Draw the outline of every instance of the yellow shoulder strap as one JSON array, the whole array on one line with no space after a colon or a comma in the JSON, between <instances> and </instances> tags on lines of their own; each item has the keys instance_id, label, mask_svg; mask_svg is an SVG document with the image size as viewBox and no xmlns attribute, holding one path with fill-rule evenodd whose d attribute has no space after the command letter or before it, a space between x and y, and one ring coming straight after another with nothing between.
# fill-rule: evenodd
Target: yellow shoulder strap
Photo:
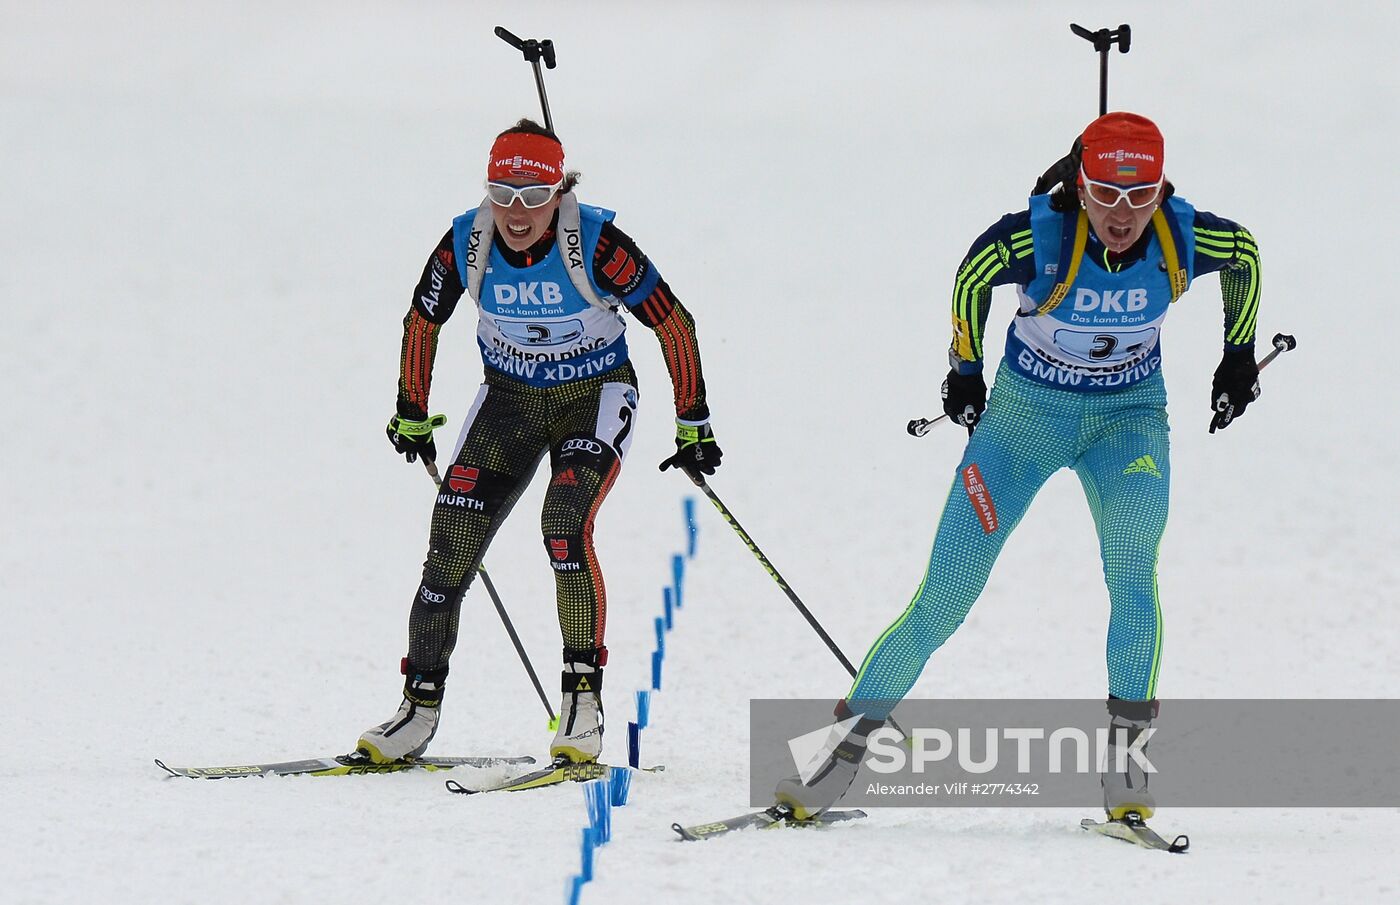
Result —
<instances>
[{"instance_id":1,"label":"yellow shoulder strap","mask_svg":"<svg viewBox=\"0 0 1400 905\"><path fill-rule=\"evenodd\" d=\"M1160 205L1153 215L1152 222L1162 250L1171 286L1171 301L1175 302L1186 290L1188 281L1186 271L1181 266L1177 247L1163 209Z\"/></svg>"},{"instance_id":2,"label":"yellow shoulder strap","mask_svg":"<svg viewBox=\"0 0 1400 905\"><path fill-rule=\"evenodd\" d=\"M1072 249L1066 273L1058 275L1062 278L1056 283L1047 299L1035 311L1035 316L1042 316L1052 311L1064 300L1075 278L1087 244L1088 228L1087 213L1081 208L1078 215Z\"/></svg>"}]
</instances>

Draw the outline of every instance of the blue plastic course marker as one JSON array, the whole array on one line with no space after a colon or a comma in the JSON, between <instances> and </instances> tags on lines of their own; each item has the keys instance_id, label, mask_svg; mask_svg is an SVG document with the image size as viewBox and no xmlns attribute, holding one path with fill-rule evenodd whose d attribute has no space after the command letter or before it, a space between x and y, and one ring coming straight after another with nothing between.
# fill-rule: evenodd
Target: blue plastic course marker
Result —
<instances>
[{"instance_id":1,"label":"blue plastic course marker","mask_svg":"<svg viewBox=\"0 0 1400 905\"><path fill-rule=\"evenodd\" d=\"M630 788L631 773L628 769L617 767L610 768L608 780L611 803L613 807L620 807L626 805Z\"/></svg>"},{"instance_id":2,"label":"blue plastic course marker","mask_svg":"<svg viewBox=\"0 0 1400 905\"><path fill-rule=\"evenodd\" d=\"M695 509L696 505L694 497L688 496L683 499L683 507L687 528L687 558L693 558L695 554L698 530Z\"/></svg>"},{"instance_id":3,"label":"blue plastic course marker","mask_svg":"<svg viewBox=\"0 0 1400 905\"><path fill-rule=\"evenodd\" d=\"M683 590L682 590L684 574L684 557L679 554L675 554L672 558L673 584L675 596L675 605L677 609L681 608L683 604Z\"/></svg>"}]
</instances>

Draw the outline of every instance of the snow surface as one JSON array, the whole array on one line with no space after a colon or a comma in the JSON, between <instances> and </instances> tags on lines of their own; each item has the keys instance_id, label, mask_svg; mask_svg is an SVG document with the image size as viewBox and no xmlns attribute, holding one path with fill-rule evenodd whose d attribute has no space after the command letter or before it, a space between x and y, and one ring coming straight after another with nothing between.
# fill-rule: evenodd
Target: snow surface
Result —
<instances>
[{"instance_id":1,"label":"snow surface","mask_svg":"<svg viewBox=\"0 0 1400 905\"><path fill-rule=\"evenodd\" d=\"M1394 415L1400 406L1393 342L1363 336L1395 307L1379 264L1393 259L1394 143L1400 134L1395 3L1106 3L145 3L5 3L0 32L0 373L3 377L0 672L7 755L0 757L0 900L9 903L559 902L577 865L584 796L573 786L524 795L458 799L433 775L198 783L162 779L151 757L196 765L340 752L395 706L406 613L423 553L432 488L386 448L402 316L422 263L453 215L476 202L489 138L537 104L528 68L490 32L497 23L559 45L548 95L586 199L613 207L697 316L724 468L712 484L853 659L902 608L916 585L962 439L946 426L916 442L904 422L937 413L952 272L972 239L1023 194L1095 112L1096 59L1065 25L1134 25L1132 53L1112 56L1111 104L1151 114L1168 135L1169 174L1187 198L1252 228L1267 271L1260 337L1292 331L1301 345L1264 375L1265 395L1240 424L1209 437L1206 396L1219 349L1220 305L1212 277L1176 306L1165 341L1174 433L1175 511L1162 551L1163 697L1388 697L1400 679ZM847 901L1076 902L1109 894L1172 902L1395 901L1397 811L1168 810L1159 822L1195 839L1189 857L1165 857L1085 836L1068 810L896 810L830 833L774 833L680 846L667 827L744 810L749 697L840 695L847 677L703 498L701 536L643 753L668 771L638 776L583 902ZM1063 472L1040 494L966 625L926 669L918 695L1094 697L1103 694L1106 603L1089 516L1076 480ZM631 690L647 685L652 633L688 483L653 467L670 450L669 389L656 346L633 329L645 407L628 468L601 518L597 542L611 591L608 758L622 761ZM482 590L471 592L436 753L545 753L544 717ZM487 562L548 684L559 642L538 528L539 481L498 537ZM480 377L468 312L444 331L433 403L458 425ZM999 293L987 353L995 358L1012 302Z\"/></svg>"}]
</instances>

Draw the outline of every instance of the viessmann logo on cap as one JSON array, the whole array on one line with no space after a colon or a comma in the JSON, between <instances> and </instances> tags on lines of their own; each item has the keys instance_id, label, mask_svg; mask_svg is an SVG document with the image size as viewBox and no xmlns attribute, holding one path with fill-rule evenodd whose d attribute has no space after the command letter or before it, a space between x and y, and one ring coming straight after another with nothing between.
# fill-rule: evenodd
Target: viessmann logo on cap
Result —
<instances>
[{"instance_id":1,"label":"viessmann logo on cap","mask_svg":"<svg viewBox=\"0 0 1400 905\"><path fill-rule=\"evenodd\" d=\"M553 166L546 162L530 159L517 154L513 157L503 158L492 162L492 167L512 170L512 174L524 176L534 175L535 171L542 171L552 174L557 174L558 170Z\"/></svg>"},{"instance_id":2,"label":"viessmann logo on cap","mask_svg":"<svg viewBox=\"0 0 1400 905\"><path fill-rule=\"evenodd\" d=\"M1097 157L1101 160L1113 160L1117 162L1122 162L1126 160L1141 160L1155 163L1156 159L1154 155L1146 153L1129 151L1124 149L1119 149L1114 151L1100 153Z\"/></svg>"}]
</instances>

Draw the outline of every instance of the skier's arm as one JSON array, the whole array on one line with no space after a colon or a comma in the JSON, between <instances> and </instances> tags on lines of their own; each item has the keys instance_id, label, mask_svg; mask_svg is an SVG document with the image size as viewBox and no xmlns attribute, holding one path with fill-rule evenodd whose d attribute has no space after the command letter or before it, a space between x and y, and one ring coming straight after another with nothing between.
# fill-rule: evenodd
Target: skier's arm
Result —
<instances>
[{"instance_id":1,"label":"skier's arm","mask_svg":"<svg viewBox=\"0 0 1400 905\"><path fill-rule=\"evenodd\" d=\"M674 295L666 282L633 240L610 221L604 224L594 256L593 275L599 287L622 301L629 312L654 332L659 342L672 383L676 415L682 422L707 422L709 416L694 319Z\"/></svg>"},{"instance_id":2,"label":"skier's arm","mask_svg":"<svg viewBox=\"0 0 1400 905\"><path fill-rule=\"evenodd\" d=\"M1034 255L1029 210L1004 216L975 240L957 271L952 298L953 339L949 351L950 366L962 375L980 374L983 366L983 334L990 308L992 287L1009 283L1029 284L1034 278Z\"/></svg>"},{"instance_id":3,"label":"skier's arm","mask_svg":"<svg viewBox=\"0 0 1400 905\"><path fill-rule=\"evenodd\" d=\"M1240 224L1204 211L1197 211L1193 223L1195 246L1194 267L1196 275L1218 271L1224 309L1224 345L1227 350L1253 348L1260 296L1260 267L1258 251L1253 236Z\"/></svg>"},{"instance_id":4,"label":"skier's arm","mask_svg":"<svg viewBox=\"0 0 1400 905\"><path fill-rule=\"evenodd\" d=\"M409 310L403 321L404 331L401 352L397 404L398 415L418 421L426 418L432 371L440 327L451 315L465 290L456 267L453 242L453 230L449 229L426 263Z\"/></svg>"}]
</instances>

